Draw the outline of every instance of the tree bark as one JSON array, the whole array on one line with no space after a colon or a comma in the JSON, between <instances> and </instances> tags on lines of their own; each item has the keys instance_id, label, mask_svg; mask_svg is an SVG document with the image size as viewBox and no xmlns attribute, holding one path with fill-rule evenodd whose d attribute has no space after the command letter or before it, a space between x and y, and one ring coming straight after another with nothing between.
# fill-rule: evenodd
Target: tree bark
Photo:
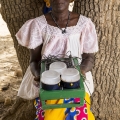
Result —
<instances>
[{"instance_id":1,"label":"tree bark","mask_svg":"<svg viewBox=\"0 0 120 120\"><path fill-rule=\"evenodd\" d=\"M35 108L33 104L33 100L30 101L22 99L23 98L17 97L15 103L12 107L12 108L8 110L5 114L4 116L3 114L3 118L0 119L4 120L34 120L36 116L35 113Z\"/></svg>"},{"instance_id":2,"label":"tree bark","mask_svg":"<svg viewBox=\"0 0 120 120\"><path fill-rule=\"evenodd\" d=\"M84 0L82 1L76 1L74 5L74 11L83 15L90 17L94 23L95 23L98 37L99 45L99 51L96 55L95 66L93 70L94 82L95 87L95 91L92 97L92 109L96 117L96 120L120 120L120 0Z\"/></svg>"},{"instance_id":3,"label":"tree bark","mask_svg":"<svg viewBox=\"0 0 120 120\"><path fill-rule=\"evenodd\" d=\"M1 13L4 20L7 24L7 26L10 32L13 39L15 49L17 54L18 60L22 69L23 73L24 74L29 64L29 52L26 48L19 45L16 39L15 35L21 26L29 19L31 19L41 15L42 13L43 0L1 0ZM33 105L33 100L31 101L25 100L21 98L17 97L15 104L13 105L11 109L7 111L7 112L2 119L3 120L34 120L35 116L35 108Z\"/></svg>"}]
</instances>

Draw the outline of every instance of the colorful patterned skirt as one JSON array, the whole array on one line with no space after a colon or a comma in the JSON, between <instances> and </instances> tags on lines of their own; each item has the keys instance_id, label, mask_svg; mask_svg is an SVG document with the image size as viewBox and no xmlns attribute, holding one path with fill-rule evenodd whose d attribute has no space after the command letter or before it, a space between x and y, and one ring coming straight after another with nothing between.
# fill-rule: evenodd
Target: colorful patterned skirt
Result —
<instances>
[{"instance_id":1,"label":"colorful patterned skirt","mask_svg":"<svg viewBox=\"0 0 120 120\"><path fill-rule=\"evenodd\" d=\"M62 108L56 109L44 110L42 109L40 99L38 98L36 98L34 104L36 108L36 116L35 120L95 120L95 119L91 111L90 110L90 96L86 93L84 105L82 107ZM69 98L71 99L66 99L54 100L50 100L46 101L46 104L56 104L65 103L78 102L81 100L78 98Z\"/></svg>"}]
</instances>

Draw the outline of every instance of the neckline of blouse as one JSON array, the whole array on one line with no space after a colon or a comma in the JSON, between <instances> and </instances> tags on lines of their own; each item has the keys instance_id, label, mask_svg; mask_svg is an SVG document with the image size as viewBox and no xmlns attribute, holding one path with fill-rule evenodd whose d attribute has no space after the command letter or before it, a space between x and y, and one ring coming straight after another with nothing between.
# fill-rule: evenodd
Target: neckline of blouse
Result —
<instances>
[{"instance_id":1,"label":"neckline of blouse","mask_svg":"<svg viewBox=\"0 0 120 120\"><path fill-rule=\"evenodd\" d=\"M67 27L67 29L72 28L78 26L79 22L81 19L81 15L80 13L79 18L76 25L71 26ZM55 26L48 24L47 20L46 19L45 15L43 15L44 17L44 19L47 25L54 28L57 28L60 29L56 26ZM65 28L60 28L63 29Z\"/></svg>"}]
</instances>

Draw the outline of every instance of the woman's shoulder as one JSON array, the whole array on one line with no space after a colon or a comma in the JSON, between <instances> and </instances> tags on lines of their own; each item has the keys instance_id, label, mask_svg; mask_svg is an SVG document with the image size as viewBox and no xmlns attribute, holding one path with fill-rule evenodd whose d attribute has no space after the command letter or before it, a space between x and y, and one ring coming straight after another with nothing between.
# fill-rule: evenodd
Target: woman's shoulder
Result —
<instances>
[{"instance_id":1,"label":"woman's shoulder","mask_svg":"<svg viewBox=\"0 0 120 120\"><path fill-rule=\"evenodd\" d=\"M77 20L78 21L77 24L80 25L85 25L87 23L92 22L91 19L91 18L84 16L84 15L73 12L70 14L72 14L72 18Z\"/></svg>"},{"instance_id":2,"label":"woman's shoulder","mask_svg":"<svg viewBox=\"0 0 120 120\"><path fill-rule=\"evenodd\" d=\"M45 15L40 15L42 16L39 16L35 18L34 17L34 22L36 22L40 25L44 25L43 26L47 24L47 22L45 18Z\"/></svg>"},{"instance_id":3,"label":"woman's shoulder","mask_svg":"<svg viewBox=\"0 0 120 120\"><path fill-rule=\"evenodd\" d=\"M85 16L80 14L80 17L78 23L80 26L83 26L83 28L95 27L95 23L91 20L91 18Z\"/></svg>"},{"instance_id":4,"label":"woman's shoulder","mask_svg":"<svg viewBox=\"0 0 120 120\"><path fill-rule=\"evenodd\" d=\"M44 17L42 14L42 16L27 20L19 30L16 34L17 35L15 35L20 45L24 46L30 49L34 49L35 48L41 44L42 44L43 40L42 39L42 31L45 25Z\"/></svg>"},{"instance_id":5,"label":"woman's shoulder","mask_svg":"<svg viewBox=\"0 0 120 120\"><path fill-rule=\"evenodd\" d=\"M71 12L72 19L73 18L78 18L79 20L80 17L85 20L89 20L91 18L84 16L84 15L73 12Z\"/></svg>"},{"instance_id":6,"label":"woman's shoulder","mask_svg":"<svg viewBox=\"0 0 120 120\"><path fill-rule=\"evenodd\" d=\"M92 19L88 17L81 14L80 15L80 20L83 22L90 22L91 20Z\"/></svg>"},{"instance_id":7,"label":"woman's shoulder","mask_svg":"<svg viewBox=\"0 0 120 120\"><path fill-rule=\"evenodd\" d=\"M33 26L45 26L46 25L46 21L44 15L39 16L34 18L29 19L26 21L25 22L22 26L22 27Z\"/></svg>"}]
</instances>

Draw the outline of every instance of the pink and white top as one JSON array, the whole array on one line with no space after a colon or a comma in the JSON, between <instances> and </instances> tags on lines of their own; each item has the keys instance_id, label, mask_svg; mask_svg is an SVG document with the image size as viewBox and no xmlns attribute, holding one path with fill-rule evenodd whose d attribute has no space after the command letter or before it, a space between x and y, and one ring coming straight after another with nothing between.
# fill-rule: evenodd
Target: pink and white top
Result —
<instances>
[{"instance_id":1,"label":"pink and white top","mask_svg":"<svg viewBox=\"0 0 120 120\"><path fill-rule=\"evenodd\" d=\"M53 55L64 54L68 51L70 50L71 51L73 56L78 56L83 53L93 53L98 51L98 45L96 32L95 27L91 20L90 19L85 17L85 16L80 15L77 25L69 27L67 27L67 33L63 34L62 34L61 30L57 27L52 26L48 24L44 15L41 16L27 21L18 32L16 35L17 38L19 43L20 44L30 49L34 49L43 43L44 48L43 46L42 54L44 54L47 56L52 54Z\"/></svg>"},{"instance_id":2,"label":"pink and white top","mask_svg":"<svg viewBox=\"0 0 120 120\"><path fill-rule=\"evenodd\" d=\"M48 24L44 15L41 16L36 18L28 20L20 29L17 33L16 36L19 43L20 44L30 49L34 49L40 45L43 44L43 46L41 54L42 55L48 56L49 55L53 55L55 56L59 54L65 54L69 51L71 51L71 54L72 56L81 57L81 54L86 53L94 53L98 51L98 44L96 32L95 27L92 21L88 18L84 16L80 15L79 19L76 25L74 26L67 27L66 31L68 32L64 34L63 35L59 28ZM89 72L85 74L90 74L89 78L92 77L91 72ZM93 91L93 85L92 86L91 91L92 93ZM89 81L90 83L92 82L90 81ZM93 82L91 83L93 84ZM87 75L86 76L87 78ZM18 93L19 95L19 92Z\"/></svg>"}]
</instances>

